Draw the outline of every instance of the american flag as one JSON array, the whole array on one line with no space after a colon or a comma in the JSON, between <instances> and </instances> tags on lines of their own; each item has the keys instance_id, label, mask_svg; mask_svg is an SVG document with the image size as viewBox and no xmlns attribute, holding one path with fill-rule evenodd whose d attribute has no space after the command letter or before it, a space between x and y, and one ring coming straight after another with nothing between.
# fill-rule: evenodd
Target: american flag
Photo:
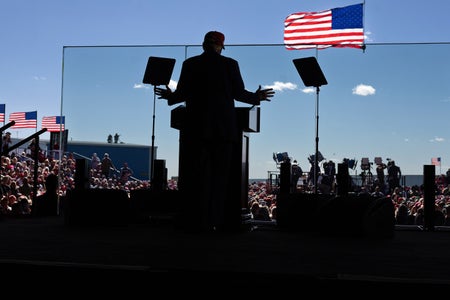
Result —
<instances>
[{"instance_id":1,"label":"american flag","mask_svg":"<svg viewBox=\"0 0 450 300\"><path fill-rule=\"evenodd\" d=\"M441 164L441 158L439 157L433 157L431 160L431 164L436 166L440 166Z\"/></svg>"},{"instance_id":2,"label":"american flag","mask_svg":"<svg viewBox=\"0 0 450 300\"><path fill-rule=\"evenodd\" d=\"M0 122L5 122L5 104L0 104Z\"/></svg>"},{"instance_id":3,"label":"american flag","mask_svg":"<svg viewBox=\"0 0 450 300\"><path fill-rule=\"evenodd\" d=\"M288 50L317 48L318 49L324 49L330 47L348 47L364 49L363 11L363 3L331 9L319 12L300 12L291 14L285 19L284 26L284 40L285 46Z\"/></svg>"},{"instance_id":4,"label":"american flag","mask_svg":"<svg viewBox=\"0 0 450 300\"><path fill-rule=\"evenodd\" d=\"M31 112L19 112L11 113L9 119L10 122L15 120L15 125L10 128L37 128L37 111L33 111Z\"/></svg>"},{"instance_id":5,"label":"american flag","mask_svg":"<svg viewBox=\"0 0 450 300\"><path fill-rule=\"evenodd\" d=\"M64 128L65 122L65 117L63 116L50 116L48 117L43 117L41 127L43 128L47 128L47 131L50 132L59 132L60 130L63 131L66 129Z\"/></svg>"}]
</instances>

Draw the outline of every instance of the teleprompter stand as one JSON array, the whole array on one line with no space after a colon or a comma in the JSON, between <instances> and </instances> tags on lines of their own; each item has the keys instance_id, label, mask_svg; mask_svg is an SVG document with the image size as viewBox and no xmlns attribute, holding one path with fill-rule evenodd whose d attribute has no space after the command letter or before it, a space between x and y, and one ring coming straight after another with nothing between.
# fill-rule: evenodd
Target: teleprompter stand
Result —
<instances>
[{"instance_id":1,"label":"teleprompter stand","mask_svg":"<svg viewBox=\"0 0 450 300\"><path fill-rule=\"evenodd\" d=\"M294 59L293 62L303 82L306 87L312 86L316 88L316 132L315 144L314 167L314 193L317 194L317 176L319 149L318 145L319 143L319 103L319 96L320 86L327 84L327 81L315 57L308 57L304 58Z\"/></svg>"},{"instance_id":2,"label":"teleprompter stand","mask_svg":"<svg viewBox=\"0 0 450 300\"><path fill-rule=\"evenodd\" d=\"M154 90L158 85L168 85L172 74L175 63L175 59L171 58L149 56L146 68L143 79L143 84L150 84L154 86ZM153 105L152 136L152 143L151 148L152 152L151 157L151 174L150 179L153 187L154 180L155 174L154 170L155 162L155 152L154 148L155 134L155 116L156 94L154 93Z\"/></svg>"}]
</instances>

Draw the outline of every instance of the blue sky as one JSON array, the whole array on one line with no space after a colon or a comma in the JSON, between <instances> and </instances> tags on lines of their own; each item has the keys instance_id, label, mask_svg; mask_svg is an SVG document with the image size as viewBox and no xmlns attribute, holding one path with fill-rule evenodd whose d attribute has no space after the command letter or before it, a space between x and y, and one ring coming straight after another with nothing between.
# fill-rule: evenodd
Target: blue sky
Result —
<instances>
[{"instance_id":1,"label":"blue sky","mask_svg":"<svg viewBox=\"0 0 450 300\"><path fill-rule=\"evenodd\" d=\"M158 148L158 158L166 160L169 176L177 176L178 132L170 127L170 107L162 100L157 100L154 112L152 89L142 84L142 77L148 55L173 57L177 60L172 79L176 83L183 58L200 52L199 44L208 30L219 30L225 34L227 47L223 54L239 60L246 87L255 91L259 84L276 88L277 92L272 101L261 104L261 132L250 134L250 178L266 178L268 171L277 169L272 157L273 152L286 152L305 169L309 169L307 157L315 152L315 94L306 89L291 63L294 58L316 55L329 84L320 88L319 100L319 149L325 158L340 162L344 157L359 160L367 156L372 162L376 156L394 159L404 174L422 174L424 164L429 164L432 157L442 157L442 166L436 170L444 172L450 167L449 143L450 59L450 21L447 16L450 6L448 0L412 1L369 0L365 2L364 19L366 41L369 45L365 52L352 48L336 49L287 51L283 46L283 21L289 14L302 11L318 11L359 3L354 1L216 1L138 1L131 0L87 1L27 0L23 1L3 1L0 7L0 34L2 49L0 60L0 103L5 103L7 116L12 112L37 110L39 123L42 116L65 114L70 140L106 141L106 136L117 132L124 143L151 144L153 112L156 116L155 144ZM26 137L35 130L11 130L14 137ZM445 43L438 45L389 45L392 43ZM191 45L185 54L184 45Z\"/></svg>"}]
</instances>

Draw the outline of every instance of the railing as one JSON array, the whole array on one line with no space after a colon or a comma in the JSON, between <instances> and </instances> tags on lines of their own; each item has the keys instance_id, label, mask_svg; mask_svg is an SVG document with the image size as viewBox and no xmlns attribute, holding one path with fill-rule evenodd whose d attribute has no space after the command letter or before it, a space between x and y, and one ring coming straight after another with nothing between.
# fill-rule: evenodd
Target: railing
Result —
<instances>
[{"instance_id":1,"label":"railing","mask_svg":"<svg viewBox=\"0 0 450 300\"><path fill-rule=\"evenodd\" d=\"M92 158L90 158L81 154L76 152L73 152L70 154L74 155L75 159L78 158L84 159L90 162L92 162ZM118 175L120 174L120 169L114 168L111 167L110 170L114 172ZM141 180L137 178L132 176L129 176L129 179L131 179L135 181L139 181ZM66 153L67 156L70 153Z\"/></svg>"}]
</instances>

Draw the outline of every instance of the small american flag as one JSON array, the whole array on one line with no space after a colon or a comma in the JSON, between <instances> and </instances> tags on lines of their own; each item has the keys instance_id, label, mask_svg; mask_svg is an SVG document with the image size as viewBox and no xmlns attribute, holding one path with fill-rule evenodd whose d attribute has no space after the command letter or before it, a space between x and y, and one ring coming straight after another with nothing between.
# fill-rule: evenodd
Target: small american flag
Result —
<instances>
[{"instance_id":1,"label":"small american flag","mask_svg":"<svg viewBox=\"0 0 450 300\"><path fill-rule=\"evenodd\" d=\"M5 122L5 104L0 104L0 122Z\"/></svg>"},{"instance_id":2,"label":"small american flag","mask_svg":"<svg viewBox=\"0 0 450 300\"><path fill-rule=\"evenodd\" d=\"M42 128L47 128L47 131L50 132L56 132L63 131L66 129L64 128L65 122L65 117L63 116L50 116L46 117L43 117L42 122Z\"/></svg>"},{"instance_id":3,"label":"small american flag","mask_svg":"<svg viewBox=\"0 0 450 300\"><path fill-rule=\"evenodd\" d=\"M436 166L440 166L441 164L441 158L439 157L433 157L431 160L431 164Z\"/></svg>"},{"instance_id":4,"label":"small american flag","mask_svg":"<svg viewBox=\"0 0 450 300\"><path fill-rule=\"evenodd\" d=\"M34 111L30 112L19 112L11 113L9 119L10 122L15 120L15 124L10 128L37 128L37 111Z\"/></svg>"},{"instance_id":5,"label":"small american flag","mask_svg":"<svg viewBox=\"0 0 450 300\"><path fill-rule=\"evenodd\" d=\"M285 19L284 26L284 40L285 46L288 50L317 48L318 49L324 49L330 47L348 47L364 49L363 11L363 3L331 9L319 12L300 12L291 14Z\"/></svg>"}]
</instances>

